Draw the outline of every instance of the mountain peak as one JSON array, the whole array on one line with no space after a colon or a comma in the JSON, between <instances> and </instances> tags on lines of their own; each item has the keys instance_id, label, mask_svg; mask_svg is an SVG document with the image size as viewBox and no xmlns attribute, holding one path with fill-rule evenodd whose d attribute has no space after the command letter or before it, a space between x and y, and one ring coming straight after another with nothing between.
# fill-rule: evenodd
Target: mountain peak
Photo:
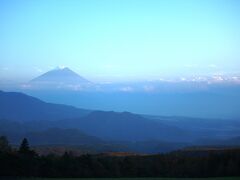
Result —
<instances>
[{"instance_id":1,"label":"mountain peak","mask_svg":"<svg viewBox=\"0 0 240 180\"><path fill-rule=\"evenodd\" d=\"M71 71L75 73L73 70L71 70L69 67L66 67L66 66L58 66L54 69L52 71ZM50 70L51 71L51 70Z\"/></svg>"},{"instance_id":2,"label":"mountain peak","mask_svg":"<svg viewBox=\"0 0 240 180\"><path fill-rule=\"evenodd\" d=\"M71 70L71 69L67 67L60 66L43 74L31 80L30 83L39 84L44 85L42 84L53 85L69 86L76 85L85 85L90 83L91 82L82 77L75 72Z\"/></svg>"},{"instance_id":3,"label":"mountain peak","mask_svg":"<svg viewBox=\"0 0 240 180\"><path fill-rule=\"evenodd\" d=\"M57 70L70 69L68 67L64 66L58 66L54 69Z\"/></svg>"}]
</instances>

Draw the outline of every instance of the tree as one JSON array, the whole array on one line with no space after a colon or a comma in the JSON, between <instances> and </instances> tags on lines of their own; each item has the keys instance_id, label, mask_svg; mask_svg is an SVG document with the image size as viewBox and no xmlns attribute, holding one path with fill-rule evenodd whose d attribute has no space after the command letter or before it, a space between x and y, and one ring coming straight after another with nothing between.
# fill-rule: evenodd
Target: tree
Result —
<instances>
[{"instance_id":1,"label":"tree","mask_svg":"<svg viewBox=\"0 0 240 180\"><path fill-rule=\"evenodd\" d=\"M0 139L0 152L7 152L11 151L11 148L7 139L6 136L1 136Z\"/></svg>"},{"instance_id":2,"label":"tree","mask_svg":"<svg viewBox=\"0 0 240 180\"><path fill-rule=\"evenodd\" d=\"M30 151L29 144L27 138L24 138L22 141L21 146L20 144L19 152L25 154L25 153L29 153Z\"/></svg>"},{"instance_id":3,"label":"tree","mask_svg":"<svg viewBox=\"0 0 240 180\"><path fill-rule=\"evenodd\" d=\"M27 138L25 138L23 139L18 151L20 154L30 156L34 156L32 157L38 156L36 152L35 151L30 149L29 144Z\"/></svg>"}]
</instances>

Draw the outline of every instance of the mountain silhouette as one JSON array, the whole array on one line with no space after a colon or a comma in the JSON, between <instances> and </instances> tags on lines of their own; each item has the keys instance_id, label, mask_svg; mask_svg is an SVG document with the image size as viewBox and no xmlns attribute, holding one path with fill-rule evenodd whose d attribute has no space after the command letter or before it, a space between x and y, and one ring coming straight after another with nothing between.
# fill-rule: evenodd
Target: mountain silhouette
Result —
<instances>
[{"instance_id":1,"label":"mountain silhouette","mask_svg":"<svg viewBox=\"0 0 240 180\"><path fill-rule=\"evenodd\" d=\"M32 83L46 83L53 84L51 83L58 84L84 84L89 83L91 82L82 77L67 67L63 68L57 68L53 70L47 72L35 78L30 81Z\"/></svg>"},{"instance_id":2,"label":"mountain silhouette","mask_svg":"<svg viewBox=\"0 0 240 180\"><path fill-rule=\"evenodd\" d=\"M25 138L26 136L32 143L33 144L49 144L53 145L53 144L72 145L90 144L94 144L103 143L103 141L95 137L87 135L79 130L75 129L63 129L55 128L51 128L43 131L33 132L29 132L25 134Z\"/></svg>"},{"instance_id":3,"label":"mountain silhouette","mask_svg":"<svg viewBox=\"0 0 240 180\"><path fill-rule=\"evenodd\" d=\"M154 139L175 139L182 140L182 138L189 134L181 129L171 126L169 126L143 117L139 115L127 112L120 113L116 112L94 111L80 109L70 106L48 103L42 101L36 98L20 93L0 91L0 119L7 119L18 122L25 122L34 121L35 123L42 122L48 122L48 125L43 126L61 128L78 129L85 133L102 139L111 140L117 140L132 141ZM38 129L41 127L39 124Z\"/></svg>"},{"instance_id":4,"label":"mountain silhouette","mask_svg":"<svg viewBox=\"0 0 240 180\"><path fill-rule=\"evenodd\" d=\"M110 112L104 111L93 111L87 115L81 118L64 120L58 122L59 127L75 128L79 129L87 134L98 137L102 139L113 141L134 141L157 140L170 140L181 141L186 138L191 137L189 132L183 130L174 126L169 126L150 119L145 118L140 115L135 114L128 112L118 112L108 111Z\"/></svg>"},{"instance_id":5,"label":"mountain silhouette","mask_svg":"<svg viewBox=\"0 0 240 180\"><path fill-rule=\"evenodd\" d=\"M50 120L50 121L68 118L74 118L81 117L89 113L89 110L87 110L76 108L72 106L70 106L58 104L47 103L36 98L26 95L22 93L12 92L6 92L0 91L0 118L8 119L20 122L21 121L43 121Z\"/></svg>"},{"instance_id":6,"label":"mountain silhouette","mask_svg":"<svg viewBox=\"0 0 240 180\"><path fill-rule=\"evenodd\" d=\"M47 103L36 98L21 93L13 92L6 92L0 91L0 134L8 136L13 144L19 141L19 138L27 137L36 144L64 144L73 145L102 143L108 142L112 145L123 145L135 151L142 150L149 152L160 152L160 149L166 151L174 148L181 147L187 143L201 144L236 144L239 140L239 123L226 121L222 122L218 120L214 121L193 118L179 117L159 117L145 116L127 112L101 111L93 111L81 109L70 106L57 104ZM204 143L200 141L204 138Z\"/></svg>"},{"instance_id":7,"label":"mountain silhouette","mask_svg":"<svg viewBox=\"0 0 240 180\"><path fill-rule=\"evenodd\" d=\"M18 144L24 137L29 139L32 145L45 145L49 144L54 145L73 145L90 144L94 144L103 143L103 141L96 137L90 136L82 132L78 129L76 129L70 128L72 129L57 128L51 127L52 122L43 122L45 123L37 122L16 122L9 120L0 119L0 135L4 135L8 137L12 144Z\"/></svg>"},{"instance_id":8,"label":"mountain silhouette","mask_svg":"<svg viewBox=\"0 0 240 180\"><path fill-rule=\"evenodd\" d=\"M24 85L26 87L29 89L33 89L50 90L85 90L92 87L95 84L82 77L67 67L64 68L56 68L45 73L33 79Z\"/></svg>"}]
</instances>

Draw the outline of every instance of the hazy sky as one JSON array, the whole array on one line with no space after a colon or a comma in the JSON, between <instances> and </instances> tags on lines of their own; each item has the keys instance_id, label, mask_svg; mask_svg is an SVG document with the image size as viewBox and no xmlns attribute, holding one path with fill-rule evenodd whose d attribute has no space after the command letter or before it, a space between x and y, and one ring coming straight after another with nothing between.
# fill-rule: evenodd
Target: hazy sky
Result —
<instances>
[{"instance_id":1,"label":"hazy sky","mask_svg":"<svg viewBox=\"0 0 240 180\"><path fill-rule=\"evenodd\" d=\"M97 79L148 79L166 76L205 75L217 73L238 73L240 69L240 0L168 0L164 1L158 0L60 0L18 0L14 1L8 0L0 0L0 79L17 79L28 80L59 65L67 66L84 76L92 80Z\"/></svg>"}]
</instances>

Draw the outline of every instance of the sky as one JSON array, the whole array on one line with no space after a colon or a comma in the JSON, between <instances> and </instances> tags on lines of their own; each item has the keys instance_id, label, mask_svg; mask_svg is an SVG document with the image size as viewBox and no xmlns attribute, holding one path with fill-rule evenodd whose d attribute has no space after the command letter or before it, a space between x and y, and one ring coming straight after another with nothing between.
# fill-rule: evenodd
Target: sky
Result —
<instances>
[{"instance_id":1,"label":"sky","mask_svg":"<svg viewBox=\"0 0 240 180\"><path fill-rule=\"evenodd\" d=\"M95 81L108 80L151 79L165 77L192 76L219 74L240 74L240 0L168 0L164 1L156 0L20 0L0 0L0 80L12 80L27 81L41 74L58 66L67 66L86 78Z\"/></svg>"}]
</instances>

